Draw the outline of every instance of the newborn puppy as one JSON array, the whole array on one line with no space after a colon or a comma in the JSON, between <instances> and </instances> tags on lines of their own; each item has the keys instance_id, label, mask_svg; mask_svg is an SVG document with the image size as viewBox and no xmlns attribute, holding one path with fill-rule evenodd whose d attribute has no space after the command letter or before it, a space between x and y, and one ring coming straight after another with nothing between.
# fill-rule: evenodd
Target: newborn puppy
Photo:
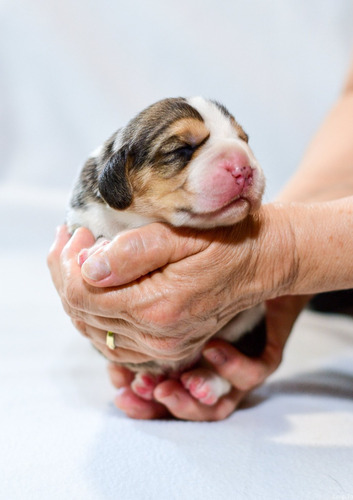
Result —
<instances>
[{"instance_id":1,"label":"newborn puppy","mask_svg":"<svg viewBox=\"0 0 353 500\"><path fill-rule=\"evenodd\" d=\"M260 207L265 182L263 174L248 144L248 136L223 105L200 97L188 98L171 98L157 102L140 113L96 150L83 166L73 192L67 215L67 223L71 232L82 225L90 229L96 239L103 238L112 240L119 231L144 225L154 221L161 221L176 226L187 226L197 228L210 228L235 224ZM197 352L178 362L154 361L126 366L137 373L132 387L135 392L146 399L151 399L154 387L162 377L180 373L195 362L201 354ZM202 368L194 377L182 377L183 383L193 396L205 404L213 404L232 387L227 381ZM241 313L218 333L217 337L233 342L251 330L263 317L262 306Z\"/></svg>"}]
</instances>

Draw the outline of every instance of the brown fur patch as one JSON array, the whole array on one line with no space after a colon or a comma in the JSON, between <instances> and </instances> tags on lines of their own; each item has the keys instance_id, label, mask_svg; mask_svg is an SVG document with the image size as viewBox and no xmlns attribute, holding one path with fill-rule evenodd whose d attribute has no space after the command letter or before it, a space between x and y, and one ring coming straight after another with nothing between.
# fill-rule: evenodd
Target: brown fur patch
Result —
<instances>
[{"instance_id":1,"label":"brown fur patch","mask_svg":"<svg viewBox=\"0 0 353 500\"><path fill-rule=\"evenodd\" d=\"M157 172L152 169L144 169L137 172L133 172L130 176L130 181L133 188L134 194L131 210L137 213L140 213L148 217L154 217L161 220L170 221L170 218L178 208L186 208L192 206L192 193L188 193L183 187L188 177L188 169L187 167L180 172L172 177L167 179L160 176Z\"/></svg>"},{"instance_id":2,"label":"brown fur patch","mask_svg":"<svg viewBox=\"0 0 353 500\"><path fill-rule=\"evenodd\" d=\"M184 209L192 206L192 193L188 193L184 186L188 177L188 168L186 167L178 172L169 162L167 170L174 172L170 177L165 175L163 168L163 157L159 152L179 147L185 145L189 145L196 147L203 142L209 137L209 131L203 122L196 118L188 117L174 121L164 132L159 138L158 142L154 147L155 161L159 168L143 168L136 171L133 170L127 174L134 194L131 210L146 216L159 218L162 220L170 221L170 217L179 208ZM193 160L197 155L198 149L192 155Z\"/></svg>"},{"instance_id":3,"label":"brown fur patch","mask_svg":"<svg viewBox=\"0 0 353 500\"><path fill-rule=\"evenodd\" d=\"M193 118L185 118L177 121L172 124L168 129L168 133L171 135L177 136L181 142L195 146L199 144L205 140L208 136L209 132L207 128L204 123L197 119Z\"/></svg>"},{"instance_id":4,"label":"brown fur patch","mask_svg":"<svg viewBox=\"0 0 353 500\"><path fill-rule=\"evenodd\" d=\"M239 137L247 143L248 143L249 138L247 133L246 133L238 122L237 123L233 116L231 119L232 124L234 127Z\"/></svg>"}]
</instances>

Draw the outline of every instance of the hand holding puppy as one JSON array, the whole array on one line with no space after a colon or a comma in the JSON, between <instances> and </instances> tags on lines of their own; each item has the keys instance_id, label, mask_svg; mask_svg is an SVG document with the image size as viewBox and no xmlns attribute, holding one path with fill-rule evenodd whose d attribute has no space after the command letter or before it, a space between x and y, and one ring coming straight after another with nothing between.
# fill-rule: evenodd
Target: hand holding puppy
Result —
<instances>
[{"instance_id":1,"label":"hand holding puppy","mask_svg":"<svg viewBox=\"0 0 353 500\"><path fill-rule=\"evenodd\" d=\"M78 263L80 252L94 244L94 237L86 229L79 229L70 240L64 227L59 232L58 237L49 257L53 280L62 299L64 307L80 331L112 362L141 362L153 359L179 359L189 351L198 351L215 332L238 312L271 296L268 283L282 289L293 272L281 259L287 261L289 249L284 250L283 245L286 225L278 231L280 241L272 247L266 240L268 236L273 243L273 236L267 225L266 208L258 219L251 218L240 225L215 231L199 233L158 224L124 233L111 243L102 247L80 267ZM225 342L213 339L208 352L211 365L218 367L218 372L234 385L233 390L212 407L207 407L193 398L184 388L193 372L182 376L181 381L167 380L153 388L154 399L169 396L175 403L182 395L185 400L182 407L170 412L180 418L193 419L222 419L233 410L246 392L263 381L279 364L284 344L296 315L285 318L280 336L274 327L274 338L270 338L262 358L257 361L246 358ZM131 416L142 418L156 417L166 413L166 409L155 402L142 400L127 388L116 401ZM97 281L88 278L94 266L90 260L98 257L105 262L108 276ZM111 368L112 379L118 386L117 377L123 377L123 385L132 381L131 374L125 369ZM113 351L107 348L105 341L107 329L117 333L117 348ZM268 260L261 248L278 249L278 257L274 266L273 253ZM207 374L204 370L202 379L195 373L194 379L207 384ZM215 357L216 347L224 354ZM206 271L206 262L213 262ZM158 270L146 276L153 268ZM98 265L100 272L105 268ZM264 265L257 265L263 259ZM254 277L254 269L259 271ZM132 282L125 287L124 282ZM238 367L234 372L234 362Z\"/></svg>"},{"instance_id":2,"label":"hand holding puppy","mask_svg":"<svg viewBox=\"0 0 353 500\"><path fill-rule=\"evenodd\" d=\"M157 224L122 234L114 241L99 250L101 260L95 261L90 257L81 269L78 260L81 251L90 248L95 242L93 235L85 229L79 229L71 239L65 228L60 229L48 258L53 280L67 312L82 333L92 339L93 343L113 361L140 363L163 355L171 358L180 356L183 348L202 347L219 323L241 310L265 299L268 341L263 355L257 360L249 360L223 341L213 340L205 346L204 354L213 369L233 384L233 390L212 406L207 406L194 399L177 380L165 380L152 389L155 400L147 401L140 398L128 387L134 375L125 368L111 365L110 373L114 386L124 388L115 403L133 418L154 418L170 414L182 419L201 420L216 420L224 418L232 412L246 392L263 381L279 364L284 344L294 321L307 299L296 295L353 287L353 239L353 191L352 164L353 156L351 136L353 109L353 71L351 71L341 96L315 137L297 172L282 193L280 199L285 205L269 205L260 209L256 217L249 217L233 227L217 229L212 233L173 228ZM112 352L105 346L106 332L115 329L119 334L119 348ZM81 252L81 265L85 258Z\"/></svg>"},{"instance_id":3,"label":"hand holding puppy","mask_svg":"<svg viewBox=\"0 0 353 500\"><path fill-rule=\"evenodd\" d=\"M78 229L71 239L65 228L61 228L48 258L53 280L60 295L65 309L81 332L90 338L95 346L112 361L137 363L155 359L180 359L190 350L202 348L207 340L236 313L263 300L267 301L268 344L260 359L251 361L220 340L212 340L204 352L212 368L232 383L233 389L213 406L207 406L194 399L177 380L166 380L152 388L155 401L143 401L127 387L117 399L117 405L134 418L152 418L171 413L179 418L198 420L222 419L232 412L247 391L260 384L279 364L284 346L292 325L306 300L293 295L352 287L353 265L351 258L353 241L345 239L346 231L353 231L353 197L325 203L309 204L267 205L261 208L256 217L250 217L233 227L216 229L209 233L172 228L158 223L121 234L117 239L99 250L99 255L107 265L106 276L100 280L88 279L89 258L81 268L77 259L81 251L93 245L96 239L85 229ZM116 386L123 386L129 382L129 371L111 368L111 377ZM105 343L107 329L118 333L118 348L112 352ZM338 217L342 224L336 225Z\"/></svg>"}]
</instances>

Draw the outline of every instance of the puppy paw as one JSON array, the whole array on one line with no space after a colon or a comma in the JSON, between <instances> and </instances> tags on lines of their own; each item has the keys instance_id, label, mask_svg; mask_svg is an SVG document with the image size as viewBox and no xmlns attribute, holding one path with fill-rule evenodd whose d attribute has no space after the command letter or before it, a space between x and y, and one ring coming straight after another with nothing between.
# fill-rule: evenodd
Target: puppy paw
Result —
<instances>
[{"instance_id":1,"label":"puppy paw","mask_svg":"<svg viewBox=\"0 0 353 500\"><path fill-rule=\"evenodd\" d=\"M159 383L163 381L165 377L161 375L154 375L149 373L141 372L137 373L132 383L131 384L131 388L135 394L142 398L146 400L153 400L153 393L155 388Z\"/></svg>"},{"instance_id":2,"label":"puppy paw","mask_svg":"<svg viewBox=\"0 0 353 500\"><path fill-rule=\"evenodd\" d=\"M111 242L102 237L98 239L92 247L88 248L82 249L78 255L78 263L81 268L83 264L90 256L99 251L106 245Z\"/></svg>"},{"instance_id":3,"label":"puppy paw","mask_svg":"<svg viewBox=\"0 0 353 500\"><path fill-rule=\"evenodd\" d=\"M181 377L181 382L194 398L206 405L214 405L220 397L228 393L231 389L231 384L226 380L212 372L206 369L198 369L185 373Z\"/></svg>"}]
</instances>

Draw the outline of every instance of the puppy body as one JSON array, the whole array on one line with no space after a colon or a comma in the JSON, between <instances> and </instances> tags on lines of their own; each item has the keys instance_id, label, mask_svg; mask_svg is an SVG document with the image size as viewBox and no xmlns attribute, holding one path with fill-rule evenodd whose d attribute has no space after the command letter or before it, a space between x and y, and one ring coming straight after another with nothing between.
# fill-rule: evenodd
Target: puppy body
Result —
<instances>
[{"instance_id":1,"label":"puppy body","mask_svg":"<svg viewBox=\"0 0 353 500\"><path fill-rule=\"evenodd\" d=\"M90 229L96 238L113 239L120 231L141 226L154 221L165 222L175 226L188 226L202 229L235 224L260 207L265 182L263 174L248 144L248 137L232 115L219 103L196 97L188 99L181 98L167 99L158 102L143 111L117 132L92 154L83 167L75 184L67 214L67 224L71 232L81 225ZM180 372L199 358L199 352L192 352L179 362L153 361L127 367L137 372L133 387L138 394L148 399L152 398L152 391L146 389L152 386L150 377ZM241 313L216 335L221 338L233 342L252 329L259 321L263 314L262 306ZM222 395L230 390L230 383L214 375L209 378L205 388L196 387L191 379L185 385L192 394L206 404L212 404Z\"/></svg>"}]
</instances>

